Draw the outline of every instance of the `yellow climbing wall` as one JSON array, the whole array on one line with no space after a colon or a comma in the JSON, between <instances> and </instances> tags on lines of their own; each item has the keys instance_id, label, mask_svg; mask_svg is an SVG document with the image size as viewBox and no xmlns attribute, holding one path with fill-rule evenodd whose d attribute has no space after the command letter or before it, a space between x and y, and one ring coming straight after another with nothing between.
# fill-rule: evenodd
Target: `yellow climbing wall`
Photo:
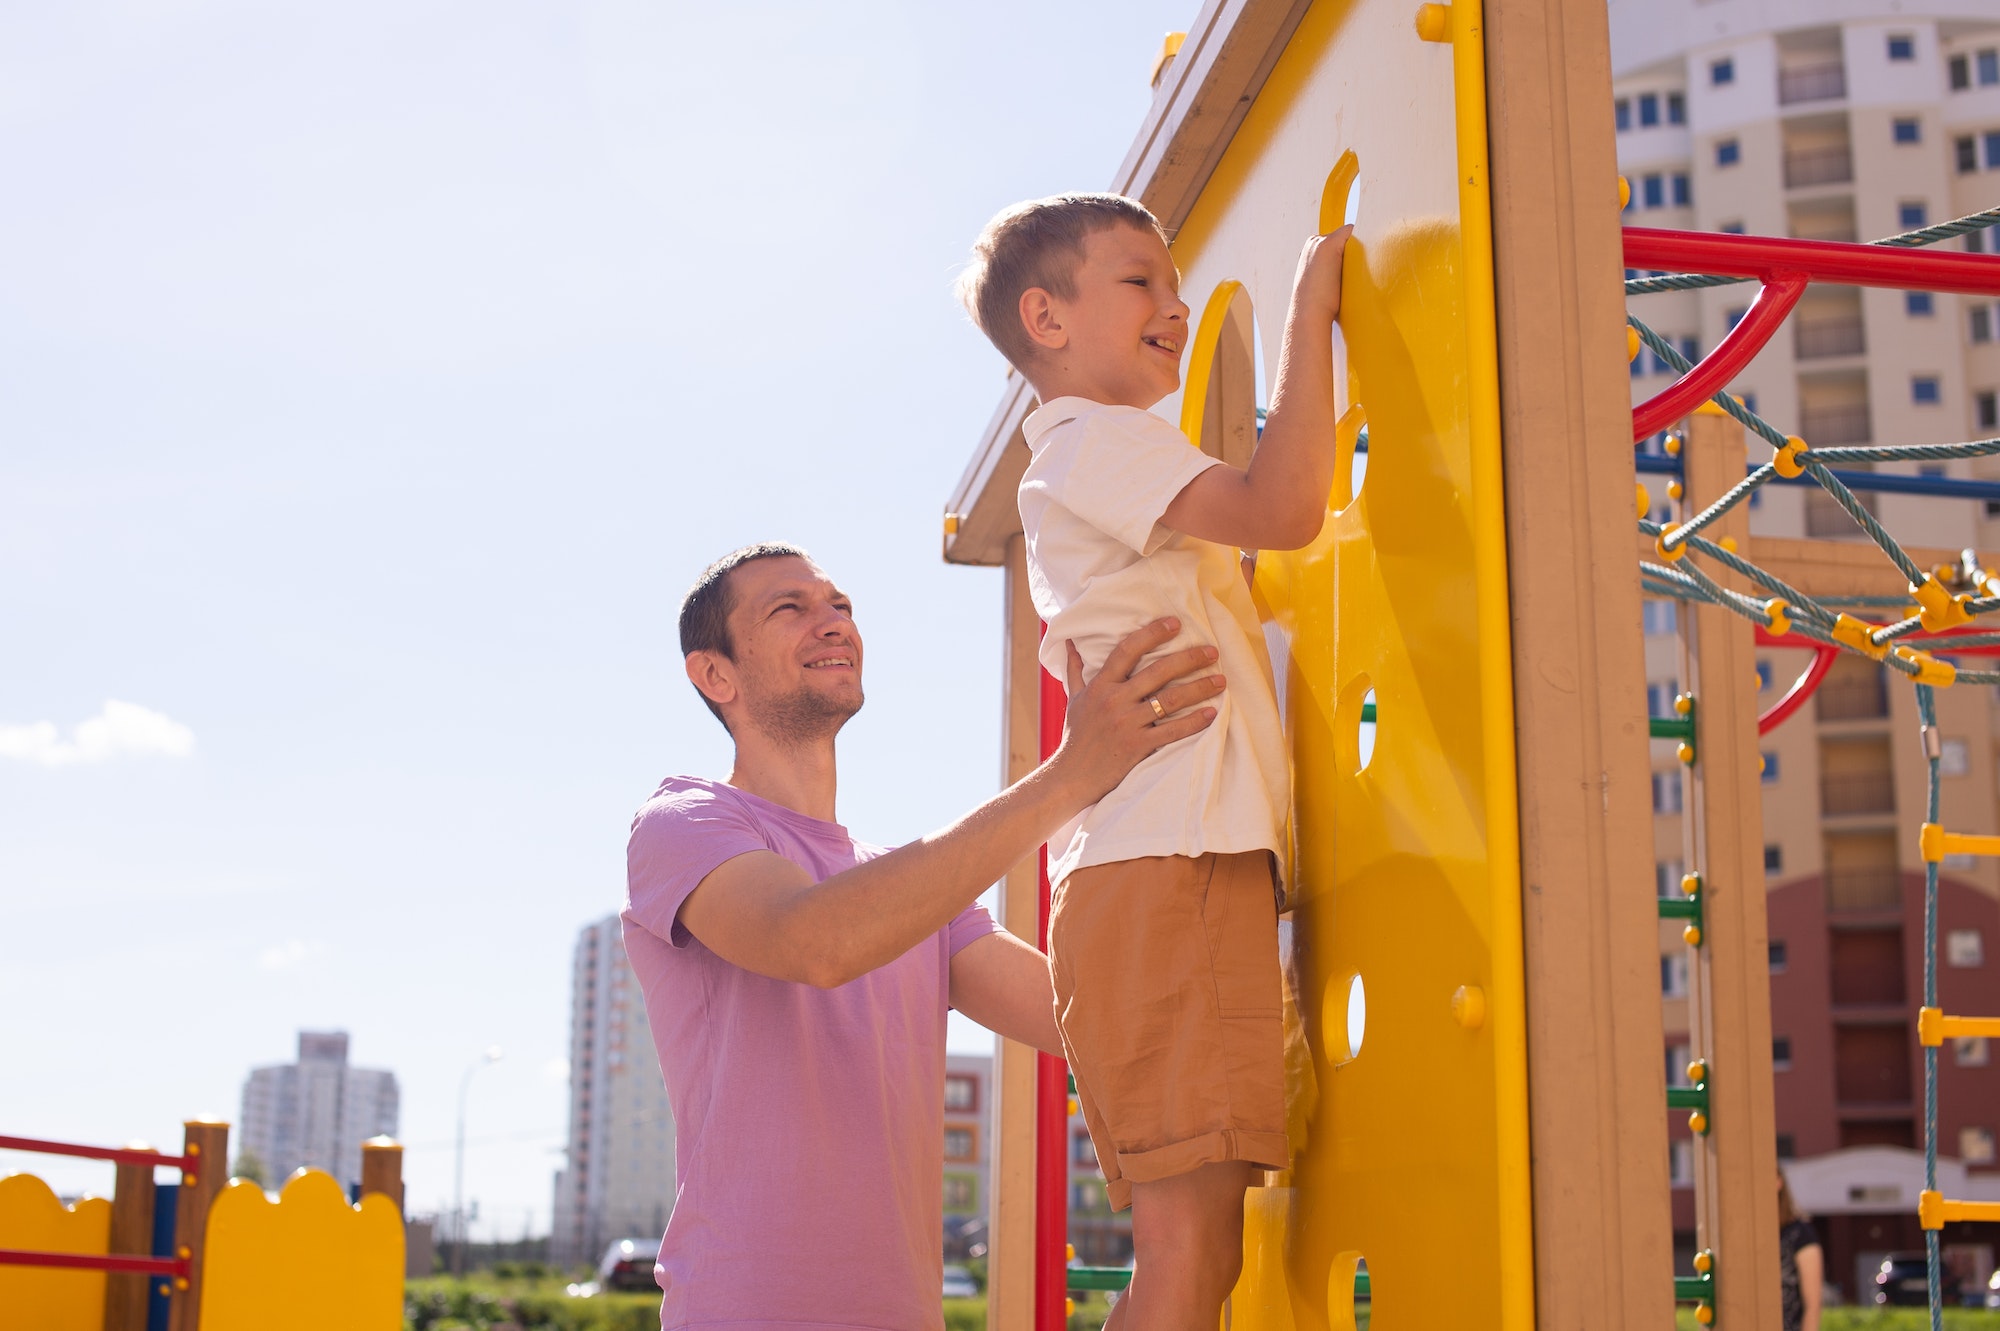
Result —
<instances>
[{"instance_id":1,"label":"yellow climbing wall","mask_svg":"<svg viewBox=\"0 0 2000 1331\"><path fill-rule=\"evenodd\" d=\"M103 1256L109 1251L111 1204L107 1199L87 1198L66 1207L42 1179L26 1173L0 1177L0 1248ZM106 1281L105 1273L20 1266L0 1265L0 1328L32 1328L36 1331L102 1331Z\"/></svg>"},{"instance_id":2,"label":"yellow climbing wall","mask_svg":"<svg viewBox=\"0 0 2000 1331\"><path fill-rule=\"evenodd\" d=\"M1173 243L1187 301L1202 314L1178 411L1189 434L1224 452L1250 396L1222 379L1249 299L1266 373L1272 376L1301 238L1352 217L1357 227L1345 261L1346 404L1332 517L1312 548L1260 558L1255 586L1285 639L1278 654L1295 762L1296 909L1290 962L1305 1039L1291 1062L1294 1170L1248 1198L1245 1274L1232 1303L1236 1329L1351 1327L1356 1262L1367 1263L1372 1328L1530 1328L1534 1319L1519 885L1480 24L1475 0L1419 15L1411 0L1322 0L1311 7ZM1349 457L1364 419L1370 441L1360 494L1351 494ZM1380 721L1367 733L1360 718L1372 689Z\"/></svg>"},{"instance_id":3,"label":"yellow climbing wall","mask_svg":"<svg viewBox=\"0 0 2000 1331\"><path fill-rule=\"evenodd\" d=\"M404 1233L398 1207L385 1196L370 1193L357 1205L349 1205L336 1179L318 1170L300 1170L286 1184L274 1204L259 1185L237 1178L217 1197L210 1211L200 1322L201 1331L377 1331L401 1331L403 1321Z\"/></svg>"}]
</instances>

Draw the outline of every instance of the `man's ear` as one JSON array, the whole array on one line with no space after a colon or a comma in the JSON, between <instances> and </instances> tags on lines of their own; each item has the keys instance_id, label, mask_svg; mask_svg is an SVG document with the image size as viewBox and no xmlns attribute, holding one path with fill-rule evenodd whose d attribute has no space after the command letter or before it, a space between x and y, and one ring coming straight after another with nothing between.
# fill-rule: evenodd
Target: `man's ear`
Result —
<instances>
[{"instance_id":1,"label":"man's ear","mask_svg":"<svg viewBox=\"0 0 2000 1331\"><path fill-rule=\"evenodd\" d=\"M1043 288L1031 287L1022 293L1017 307L1026 335L1041 349L1056 351L1065 348L1069 340L1068 331L1050 293Z\"/></svg>"},{"instance_id":2,"label":"man's ear","mask_svg":"<svg viewBox=\"0 0 2000 1331\"><path fill-rule=\"evenodd\" d=\"M687 654L684 664L688 679L702 695L718 706L723 706L737 700L737 688L734 676L734 663L716 651L698 650Z\"/></svg>"}]
</instances>

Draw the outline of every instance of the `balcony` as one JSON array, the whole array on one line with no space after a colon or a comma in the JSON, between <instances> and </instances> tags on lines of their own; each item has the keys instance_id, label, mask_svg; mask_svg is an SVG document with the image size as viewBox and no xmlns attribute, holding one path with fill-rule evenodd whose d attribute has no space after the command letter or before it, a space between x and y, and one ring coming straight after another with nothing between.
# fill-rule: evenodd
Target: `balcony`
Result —
<instances>
[{"instance_id":1,"label":"balcony","mask_svg":"<svg viewBox=\"0 0 2000 1331\"><path fill-rule=\"evenodd\" d=\"M1809 408L1801 410L1801 435L1815 448L1869 443L1872 437L1869 405L1863 404Z\"/></svg>"},{"instance_id":2,"label":"balcony","mask_svg":"<svg viewBox=\"0 0 2000 1331\"><path fill-rule=\"evenodd\" d=\"M1844 65L1838 60L1780 69L1778 79L1778 98L1781 105L1790 105L1803 102L1839 99L1846 96Z\"/></svg>"},{"instance_id":3,"label":"balcony","mask_svg":"<svg viewBox=\"0 0 2000 1331\"><path fill-rule=\"evenodd\" d=\"M1843 816L1883 814L1893 815L1895 811L1895 790L1893 776L1889 771L1821 775L1822 816Z\"/></svg>"},{"instance_id":4,"label":"balcony","mask_svg":"<svg viewBox=\"0 0 2000 1331\"><path fill-rule=\"evenodd\" d=\"M1786 188L1794 188L1849 183L1853 178L1852 156L1848 145L1832 147L1786 150L1783 161Z\"/></svg>"},{"instance_id":5,"label":"balcony","mask_svg":"<svg viewBox=\"0 0 2000 1331\"><path fill-rule=\"evenodd\" d=\"M1893 865L1845 868L1829 868L1825 873L1827 910L1831 913L1863 911L1878 912L1898 907L1900 903L1900 874Z\"/></svg>"},{"instance_id":6,"label":"balcony","mask_svg":"<svg viewBox=\"0 0 2000 1331\"><path fill-rule=\"evenodd\" d=\"M1816 716L1821 723L1887 718L1888 714L1888 697L1880 668L1863 672L1834 670L1815 694Z\"/></svg>"},{"instance_id":7,"label":"balcony","mask_svg":"<svg viewBox=\"0 0 2000 1331\"><path fill-rule=\"evenodd\" d=\"M1866 533L1850 514L1824 489L1814 488L1806 491L1805 522L1808 537L1815 539L1860 539ZM1872 515L1877 512L1874 495L1862 493L1854 496L1862 509Z\"/></svg>"},{"instance_id":8,"label":"balcony","mask_svg":"<svg viewBox=\"0 0 2000 1331\"><path fill-rule=\"evenodd\" d=\"M1801 360L1864 354L1866 349L1863 321L1858 317L1798 322L1794 329L1795 357Z\"/></svg>"}]
</instances>

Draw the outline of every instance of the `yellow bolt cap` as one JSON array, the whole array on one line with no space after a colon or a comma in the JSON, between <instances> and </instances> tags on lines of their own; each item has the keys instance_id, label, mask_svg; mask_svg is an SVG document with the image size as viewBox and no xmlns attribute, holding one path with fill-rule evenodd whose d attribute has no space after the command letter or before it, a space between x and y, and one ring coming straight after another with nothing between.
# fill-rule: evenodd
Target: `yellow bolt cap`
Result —
<instances>
[{"instance_id":1,"label":"yellow bolt cap","mask_svg":"<svg viewBox=\"0 0 2000 1331\"><path fill-rule=\"evenodd\" d=\"M1670 456L1678 456L1682 449L1682 441L1680 436L1676 434L1668 434L1664 442L1665 452Z\"/></svg>"},{"instance_id":2,"label":"yellow bolt cap","mask_svg":"<svg viewBox=\"0 0 2000 1331\"><path fill-rule=\"evenodd\" d=\"M1710 1249L1702 1249L1694 1257L1692 1261L1693 1268L1697 1274L1708 1274L1713 1266L1713 1255Z\"/></svg>"},{"instance_id":3,"label":"yellow bolt cap","mask_svg":"<svg viewBox=\"0 0 2000 1331\"><path fill-rule=\"evenodd\" d=\"M1415 30L1420 39L1428 42L1441 43L1450 41L1450 11L1447 5L1435 3L1425 3L1418 8L1415 18Z\"/></svg>"},{"instance_id":4,"label":"yellow bolt cap","mask_svg":"<svg viewBox=\"0 0 2000 1331\"><path fill-rule=\"evenodd\" d=\"M1688 1120L1688 1127L1697 1134L1706 1134L1708 1130L1708 1120L1705 1114L1698 1109L1690 1113Z\"/></svg>"},{"instance_id":5,"label":"yellow bolt cap","mask_svg":"<svg viewBox=\"0 0 2000 1331\"><path fill-rule=\"evenodd\" d=\"M1630 204L1631 188L1628 179L1621 175L1618 179L1618 194L1621 211Z\"/></svg>"},{"instance_id":6,"label":"yellow bolt cap","mask_svg":"<svg viewBox=\"0 0 2000 1331\"><path fill-rule=\"evenodd\" d=\"M1681 693L1675 697L1673 705L1676 713L1685 717L1691 713L1694 705L1693 695L1686 693Z\"/></svg>"},{"instance_id":7,"label":"yellow bolt cap","mask_svg":"<svg viewBox=\"0 0 2000 1331\"><path fill-rule=\"evenodd\" d=\"M1628 362L1636 360L1640 352L1642 345L1641 337L1635 328L1628 325L1626 329L1627 339L1627 356Z\"/></svg>"},{"instance_id":8,"label":"yellow bolt cap","mask_svg":"<svg viewBox=\"0 0 2000 1331\"><path fill-rule=\"evenodd\" d=\"M1695 1315L1696 1321L1704 1326L1712 1325L1715 1319L1715 1315L1712 1305L1705 1302L1698 1306Z\"/></svg>"},{"instance_id":9,"label":"yellow bolt cap","mask_svg":"<svg viewBox=\"0 0 2000 1331\"><path fill-rule=\"evenodd\" d=\"M1690 923L1683 929L1683 938L1686 944L1691 947L1700 947L1702 940L1702 932L1699 926Z\"/></svg>"},{"instance_id":10,"label":"yellow bolt cap","mask_svg":"<svg viewBox=\"0 0 2000 1331\"><path fill-rule=\"evenodd\" d=\"M1686 1073L1691 1083L1698 1085L1706 1080L1707 1070L1705 1063L1701 1060L1694 1060L1687 1066Z\"/></svg>"},{"instance_id":11,"label":"yellow bolt cap","mask_svg":"<svg viewBox=\"0 0 2000 1331\"><path fill-rule=\"evenodd\" d=\"M1692 766L1696 758L1696 754L1692 744L1682 743L1676 748L1676 757L1685 765Z\"/></svg>"},{"instance_id":12,"label":"yellow bolt cap","mask_svg":"<svg viewBox=\"0 0 2000 1331\"><path fill-rule=\"evenodd\" d=\"M1636 488L1636 504L1638 517L1645 518L1650 511L1651 501L1649 492L1643 483L1637 483Z\"/></svg>"},{"instance_id":13,"label":"yellow bolt cap","mask_svg":"<svg viewBox=\"0 0 2000 1331\"><path fill-rule=\"evenodd\" d=\"M1483 1026L1486 1014L1486 1000L1482 989L1477 986L1465 985L1459 987L1453 994L1451 1008L1454 1018L1464 1029L1475 1030Z\"/></svg>"},{"instance_id":14,"label":"yellow bolt cap","mask_svg":"<svg viewBox=\"0 0 2000 1331\"><path fill-rule=\"evenodd\" d=\"M1678 479L1668 481L1667 492L1670 498L1677 501L1684 496L1684 487Z\"/></svg>"}]
</instances>

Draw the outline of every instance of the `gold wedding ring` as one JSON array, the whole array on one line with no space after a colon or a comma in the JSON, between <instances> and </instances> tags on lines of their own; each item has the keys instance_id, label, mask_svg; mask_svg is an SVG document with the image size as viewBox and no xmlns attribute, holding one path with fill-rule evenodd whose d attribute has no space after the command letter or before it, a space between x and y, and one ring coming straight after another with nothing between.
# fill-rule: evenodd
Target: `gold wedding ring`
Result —
<instances>
[{"instance_id":1,"label":"gold wedding ring","mask_svg":"<svg viewBox=\"0 0 2000 1331\"><path fill-rule=\"evenodd\" d=\"M1157 720L1163 720L1167 712L1156 695L1146 699L1153 711Z\"/></svg>"}]
</instances>

